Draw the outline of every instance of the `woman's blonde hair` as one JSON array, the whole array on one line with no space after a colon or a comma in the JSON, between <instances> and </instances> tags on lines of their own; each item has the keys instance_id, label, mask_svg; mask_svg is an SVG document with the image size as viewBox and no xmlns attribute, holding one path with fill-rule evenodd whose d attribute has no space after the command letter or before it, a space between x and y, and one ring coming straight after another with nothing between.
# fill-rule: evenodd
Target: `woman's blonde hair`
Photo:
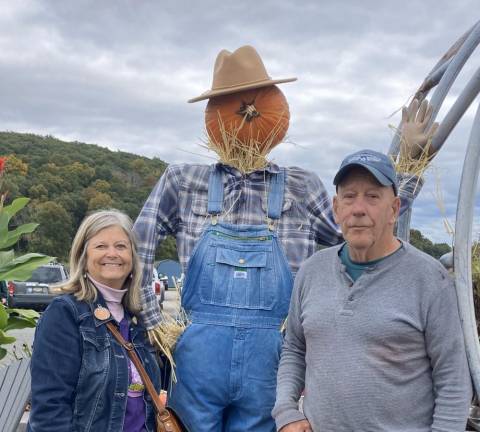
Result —
<instances>
[{"instance_id":1,"label":"woman's blonde hair","mask_svg":"<svg viewBox=\"0 0 480 432\"><path fill-rule=\"evenodd\" d=\"M87 259L87 247L89 240L102 230L113 226L117 226L123 229L130 241L132 253L132 268L131 275L126 279L124 288L128 288L123 300L123 305L130 312L134 314L138 313L141 309L140 302L140 290L142 278L142 270L140 260L137 253L136 240L132 230L133 226L131 219L125 214L117 210L112 209L97 211L87 216L82 222L77 232L73 241L70 253L70 276L66 283L60 286L62 291L68 293L73 293L78 300L92 302L97 300L97 290L95 286L86 275Z\"/></svg>"}]
</instances>

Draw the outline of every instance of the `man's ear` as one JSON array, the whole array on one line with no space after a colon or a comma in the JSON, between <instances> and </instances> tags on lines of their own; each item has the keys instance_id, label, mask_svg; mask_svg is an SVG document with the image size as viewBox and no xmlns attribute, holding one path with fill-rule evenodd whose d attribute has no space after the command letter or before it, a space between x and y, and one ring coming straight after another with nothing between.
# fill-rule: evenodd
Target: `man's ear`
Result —
<instances>
[{"instance_id":1,"label":"man's ear","mask_svg":"<svg viewBox=\"0 0 480 432\"><path fill-rule=\"evenodd\" d=\"M336 194L333 198L333 212L334 220L336 224L339 224L339 221L337 217L338 201L338 197Z\"/></svg>"},{"instance_id":2,"label":"man's ear","mask_svg":"<svg viewBox=\"0 0 480 432\"><path fill-rule=\"evenodd\" d=\"M401 200L400 199L398 196L395 196L393 201L392 204L393 215L392 218L392 223L394 224L398 219L400 211Z\"/></svg>"}]
</instances>

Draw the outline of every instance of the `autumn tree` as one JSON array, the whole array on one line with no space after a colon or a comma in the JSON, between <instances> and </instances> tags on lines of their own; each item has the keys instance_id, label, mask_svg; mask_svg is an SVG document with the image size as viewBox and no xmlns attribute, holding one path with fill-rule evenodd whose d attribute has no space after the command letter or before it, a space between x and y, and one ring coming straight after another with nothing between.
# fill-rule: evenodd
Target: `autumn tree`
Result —
<instances>
[{"instance_id":1,"label":"autumn tree","mask_svg":"<svg viewBox=\"0 0 480 432\"><path fill-rule=\"evenodd\" d=\"M112 198L109 194L102 192L98 192L89 200L88 205L88 211L92 211L100 209L104 209L111 208L113 203L113 199Z\"/></svg>"},{"instance_id":2,"label":"autumn tree","mask_svg":"<svg viewBox=\"0 0 480 432\"><path fill-rule=\"evenodd\" d=\"M52 201L41 202L34 205L33 213L36 221L40 224L37 230L32 234L29 246L29 251L37 251L41 250L42 252L52 256L56 256L59 260L66 261L67 259L73 236L74 228L70 215L62 206Z\"/></svg>"}]
</instances>

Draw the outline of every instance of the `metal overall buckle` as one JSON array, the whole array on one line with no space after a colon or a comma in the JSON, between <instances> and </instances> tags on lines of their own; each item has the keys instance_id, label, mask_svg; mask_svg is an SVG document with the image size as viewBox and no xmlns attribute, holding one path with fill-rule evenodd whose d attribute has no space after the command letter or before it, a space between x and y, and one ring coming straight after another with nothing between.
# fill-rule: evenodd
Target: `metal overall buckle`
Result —
<instances>
[{"instance_id":1,"label":"metal overall buckle","mask_svg":"<svg viewBox=\"0 0 480 432\"><path fill-rule=\"evenodd\" d=\"M267 228L268 226L269 231L274 231L275 228L274 221L268 217L266 218L267 224Z\"/></svg>"}]
</instances>

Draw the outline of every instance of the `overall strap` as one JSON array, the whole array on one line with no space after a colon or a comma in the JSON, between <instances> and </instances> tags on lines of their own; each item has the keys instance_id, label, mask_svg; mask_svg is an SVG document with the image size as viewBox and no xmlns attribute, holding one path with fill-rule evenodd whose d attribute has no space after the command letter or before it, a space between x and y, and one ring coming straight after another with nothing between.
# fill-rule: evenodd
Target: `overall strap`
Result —
<instances>
[{"instance_id":1,"label":"overall strap","mask_svg":"<svg viewBox=\"0 0 480 432\"><path fill-rule=\"evenodd\" d=\"M285 185L285 168L280 168L279 172L271 175L270 180L270 185L268 199L268 215L267 215L269 219L279 219L282 211Z\"/></svg>"},{"instance_id":2,"label":"overall strap","mask_svg":"<svg viewBox=\"0 0 480 432\"><path fill-rule=\"evenodd\" d=\"M223 193L224 191L221 171L216 164L211 166L209 179L208 194L208 206L207 210L209 214L217 215L221 213L223 204Z\"/></svg>"}]
</instances>

